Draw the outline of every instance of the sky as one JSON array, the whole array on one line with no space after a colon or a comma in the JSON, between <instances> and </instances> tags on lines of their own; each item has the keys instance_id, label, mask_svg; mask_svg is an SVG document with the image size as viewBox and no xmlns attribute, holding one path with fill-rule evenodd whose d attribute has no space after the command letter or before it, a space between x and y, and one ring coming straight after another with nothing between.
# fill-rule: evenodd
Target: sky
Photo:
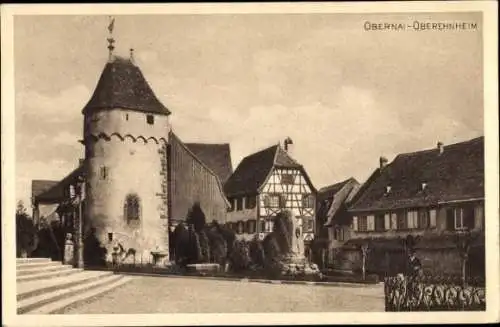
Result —
<instances>
[{"instance_id":1,"label":"sky","mask_svg":"<svg viewBox=\"0 0 500 327\"><path fill-rule=\"evenodd\" d=\"M294 143L292 156L304 166L317 189L352 177L363 183L378 165L379 157L384 156L391 161L397 154L433 148L438 141L451 144L483 135L483 67L481 13L439 14L317 14L264 14L115 16L114 35L117 55L128 56L130 47L135 49L135 60L160 101L170 109L173 130L184 142L230 143L233 168L247 155L291 137ZM22 200L29 208L32 179L60 180L78 165L78 159L83 157L83 147L78 141L82 136L83 118L81 110L89 100L108 57L107 42L108 16L67 16L16 16L14 22L14 42L16 177L16 200ZM363 28L366 21L412 24L415 20L434 22L476 22L478 30L416 31L368 31Z\"/></svg>"}]
</instances>

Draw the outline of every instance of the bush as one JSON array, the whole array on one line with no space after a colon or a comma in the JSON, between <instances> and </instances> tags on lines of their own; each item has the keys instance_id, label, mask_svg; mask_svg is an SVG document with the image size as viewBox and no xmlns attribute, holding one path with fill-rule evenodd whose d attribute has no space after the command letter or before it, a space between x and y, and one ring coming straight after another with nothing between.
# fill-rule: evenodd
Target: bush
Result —
<instances>
[{"instance_id":1,"label":"bush","mask_svg":"<svg viewBox=\"0 0 500 327\"><path fill-rule=\"evenodd\" d=\"M236 272L241 271L247 270L251 264L251 260L249 252L249 247L247 242L243 241L236 241L232 252L230 255L231 269Z\"/></svg>"},{"instance_id":2,"label":"bush","mask_svg":"<svg viewBox=\"0 0 500 327\"><path fill-rule=\"evenodd\" d=\"M259 267L264 267L265 265L265 254L263 244L259 240L255 239L254 239L249 243L249 248L251 260L253 264Z\"/></svg>"},{"instance_id":3,"label":"bush","mask_svg":"<svg viewBox=\"0 0 500 327\"><path fill-rule=\"evenodd\" d=\"M222 235L215 230L216 229L211 228L206 231L206 234L208 238L210 247L211 257L211 261L212 261L221 265L225 263L227 256L227 245L225 240Z\"/></svg>"},{"instance_id":4,"label":"bush","mask_svg":"<svg viewBox=\"0 0 500 327\"><path fill-rule=\"evenodd\" d=\"M27 257L31 255L33 251L37 248L38 240L36 228L31 218L27 213L22 202L19 202L16 212L16 253L17 257Z\"/></svg>"}]
</instances>

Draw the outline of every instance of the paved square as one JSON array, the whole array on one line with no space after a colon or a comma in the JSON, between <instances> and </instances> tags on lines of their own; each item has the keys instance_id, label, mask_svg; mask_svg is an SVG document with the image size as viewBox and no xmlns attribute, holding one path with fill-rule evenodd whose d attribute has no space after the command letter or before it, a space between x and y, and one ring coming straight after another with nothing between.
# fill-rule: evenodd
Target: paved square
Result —
<instances>
[{"instance_id":1,"label":"paved square","mask_svg":"<svg viewBox=\"0 0 500 327\"><path fill-rule=\"evenodd\" d=\"M301 312L376 311L380 312L384 311L384 297L382 284L356 287L348 286L329 286L273 284L254 282L208 280L188 278L158 277L150 277L140 276L135 278L123 286L90 301L65 310L66 314L128 314L165 313L237 313L260 312Z\"/></svg>"}]
</instances>

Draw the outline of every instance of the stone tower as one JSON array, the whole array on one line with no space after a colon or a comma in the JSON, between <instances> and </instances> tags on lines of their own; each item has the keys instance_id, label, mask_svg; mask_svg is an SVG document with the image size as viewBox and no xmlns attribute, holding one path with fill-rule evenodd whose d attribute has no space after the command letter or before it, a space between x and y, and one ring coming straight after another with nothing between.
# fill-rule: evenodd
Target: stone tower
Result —
<instances>
[{"instance_id":1,"label":"stone tower","mask_svg":"<svg viewBox=\"0 0 500 327\"><path fill-rule=\"evenodd\" d=\"M85 235L94 227L101 245L109 244L111 238L123 245L125 250L131 248L135 249L138 255L144 254L149 258L152 250L168 250L167 193L167 138L170 127L169 118L170 112L157 98L139 68L134 62L132 49L129 58L123 58L112 55L114 39L109 35L109 59L106 64L91 98L82 111L84 118L84 129L83 142L85 146L85 160L84 167L86 179Z\"/></svg>"}]
</instances>

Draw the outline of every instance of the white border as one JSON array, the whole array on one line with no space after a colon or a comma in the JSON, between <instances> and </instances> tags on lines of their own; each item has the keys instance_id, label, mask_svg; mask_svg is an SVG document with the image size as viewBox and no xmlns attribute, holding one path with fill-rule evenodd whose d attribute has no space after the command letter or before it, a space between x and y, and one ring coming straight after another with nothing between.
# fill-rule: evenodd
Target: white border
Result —
<instances>
[{"instance_id":1,"label":"white border","mask_svg":"<svg viewBox=\"0 0 500 327\"><path fill-rule=\"evenodd\" d=\"M496 1L463 1L437 2L413 2L305 3L263 3L211 4L207 3L189 4L72 4L1 5L2 97L1 125L2 143L2 257L3 324L20 326L61 325L67 326L142 325L194 325L319 324L365 323L376 324L399 323L442 323L491 322L500 321L499 308L499 243L498 122L498 28L497 5ZM487 311L482 313L455 312L451 313L355 313L351 312L319 313L237 314L181 314L81 315L15 316L15 268L15 253L14 249L15 221L12 214L15 210L14 153L14 96L13 15L67 15L76 14L83 15L164 14L265 13L379 13L402 12L466 12L475 11L483 13L484 49L484 114L486 175L485 179L486 197L485 213L487 218L486 226L487 284Z\"/></svg>"}]
</instances>

